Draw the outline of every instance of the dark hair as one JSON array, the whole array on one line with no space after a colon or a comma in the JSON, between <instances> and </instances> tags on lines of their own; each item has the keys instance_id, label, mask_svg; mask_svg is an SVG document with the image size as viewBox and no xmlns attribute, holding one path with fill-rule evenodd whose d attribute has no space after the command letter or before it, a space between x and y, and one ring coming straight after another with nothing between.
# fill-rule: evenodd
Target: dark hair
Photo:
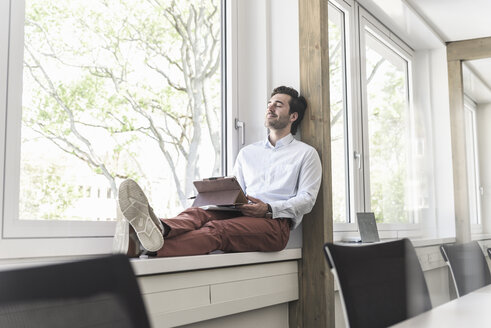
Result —
<instances>
[{"instance_id":1,"label":"dark hair","mask_svg":"<svg viewBox=\"0 0 491 328\"><path fill-rule=\"evenodd\" d=\"M291 128L291 132L294 136L296 134L298 127L302 120L307 107L307 103L306 99L302 96L294 89L289 87L284 86L280 86L275 88L271 94L271 97L277 94L285 94L290 96L291 98L289 102L289 108L290 106L289 114L296 112L298 113L298 118L292 124Z\"/></svg>"}]
</instances>

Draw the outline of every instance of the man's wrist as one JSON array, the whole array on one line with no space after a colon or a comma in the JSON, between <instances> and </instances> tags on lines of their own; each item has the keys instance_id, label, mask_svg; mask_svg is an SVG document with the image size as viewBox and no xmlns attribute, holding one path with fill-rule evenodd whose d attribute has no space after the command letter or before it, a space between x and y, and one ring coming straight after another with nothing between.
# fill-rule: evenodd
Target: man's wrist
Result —
<instances>
[{"instance_id":1,"label":"man's wrist","mask_svg":"<svg viewBox=\"0 0 491 328\"><path fill-rule=\"evenodd\" d=\"M265 218L271 218L273 217L273 213L271 205L268 203L266 203L267 207L267 212L265 214Z\"/></svg>"}]
</instances>

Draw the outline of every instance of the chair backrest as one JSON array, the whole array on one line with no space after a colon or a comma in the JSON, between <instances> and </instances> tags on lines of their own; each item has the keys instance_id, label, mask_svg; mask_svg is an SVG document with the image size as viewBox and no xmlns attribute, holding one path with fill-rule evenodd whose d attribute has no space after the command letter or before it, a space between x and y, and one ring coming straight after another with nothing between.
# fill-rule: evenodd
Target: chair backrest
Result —
<instances>
[{"instance_id":1,"label":"chair backrest","mask_svg":"<svg viewBox=\"0 0 491 328\"><path fill-rule=\"evenodd\" d=\"M479 245L476 241L467 243L450 245L448 244L441 245L440 249L442 254L443 258L449 267L454 283L458 297L462 296L468 293L491 283L491 276L484 254Z\"/></svg>"},{"instance_id":2,"label":"chair backrest","mask_svg":"<svg viewBox=\"0 0 491 328\"><path fill-rule=\"evenodd\" d=\"M429 293L423 272L412 244L407 238L394 241L358 246L352 246L327 243L324 247L326 257L331 270L338 282L346 322L349 327L385 327L415 316L432 308Z\"/></svg>"},{"instance_id":3,"label":"chair backrest","mask_svg":"<svg viewBox=\"0 0 491 328\"><path fill-rule=\"evenodd\" d=\"M127 327L131 328L142 327L150 327L146 311L142 300L137 282L128 259L122 254L88 260L0 272L0 327L47 327L51 328L82 327Z\"/></svg>"}]
</instances>

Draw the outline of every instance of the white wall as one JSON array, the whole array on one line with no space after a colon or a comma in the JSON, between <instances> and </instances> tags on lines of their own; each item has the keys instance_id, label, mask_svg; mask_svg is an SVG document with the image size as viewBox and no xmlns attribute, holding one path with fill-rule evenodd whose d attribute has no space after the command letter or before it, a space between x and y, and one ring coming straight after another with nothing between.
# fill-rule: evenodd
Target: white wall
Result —
<instances>
[{"instance_id":1,"label":"white wall","mask_svg":"<svg viewBox=\"0 0 491 328\"><path fill-rule=\"evenodd\" d=\"M298 4L298 0L271 0L270 17L271 17L270 24L270 67L269 90L281 85L289 86L298 90L300 89L299 46Z\"/></svg>"},{"instance_id":2,"label":"white wall","mask_svg":"<svg viewBox=\"0 0 491 328\"><path fill-rule=\"evenodd\" d=\"M262 327L273 328L283 328L288 327L288 304L282 304L273 306L254 311L250 311L238 314L188 325L180 326L183 328L217 328L222 327L226 328L230 327L239 328Z\"/></svg>"},{"instance_id":3,"label":"white wall","mask_svg":"<svg viewBox=\"0 0 491 328\"><path fill-rule=\"evenodd\" d=\"M429 291L432 304L433 307L446 303L452 299L449 288L453 282L449 280L449 270L447 266L445 266L430 270L424 272L425 277Z\"/></svg>"}]
</instances>

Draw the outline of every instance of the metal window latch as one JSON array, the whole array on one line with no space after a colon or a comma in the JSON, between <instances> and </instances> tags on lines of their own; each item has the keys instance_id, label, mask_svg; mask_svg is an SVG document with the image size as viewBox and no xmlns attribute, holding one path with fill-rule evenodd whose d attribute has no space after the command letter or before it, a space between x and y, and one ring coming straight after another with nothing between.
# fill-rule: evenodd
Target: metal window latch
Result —
<instances>
[{"instance_id":1,"label":"metal window latch","mask_svg":"<svg viewBox=\"0 0 491 328\"><path fill-rule=\"evenodd\" d=\"M354 151L354 157L356 161L357 159L358 163L358 170L361 170L361 154L359 152L355 151Z\"/></svg>"},{"instance_id":2,"label":"metal window latch","mask_svg":"<svg viewBox=\"0 0 491 328\"><path fill-rule=\"evenodd\" d=\"M236 117L235 122L235 129L241 129L241 145L244 145L245 143L245 124L244 122L239 120Z\"/></svg>"}]
</instances>

